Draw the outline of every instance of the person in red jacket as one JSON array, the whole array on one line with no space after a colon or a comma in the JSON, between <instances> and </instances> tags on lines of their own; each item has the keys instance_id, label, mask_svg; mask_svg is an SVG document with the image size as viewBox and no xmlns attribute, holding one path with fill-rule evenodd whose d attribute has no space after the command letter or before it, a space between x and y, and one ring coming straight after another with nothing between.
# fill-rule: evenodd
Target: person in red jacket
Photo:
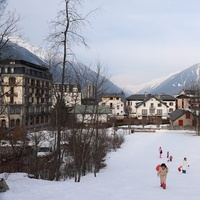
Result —
<instances>
[{"instance_id":1,"label":"person in red jacket","mask_svg":"<svg viewBox=\"0 0 200 200\"><path fill-rule=\"evenodd\" d=\"M157 174L160 178L160 186L164 189L166 189L166 182L168 171L169 171L168 168L165 163L162 163L160 166L158 171Z\"/></svg>"}]
</instances>

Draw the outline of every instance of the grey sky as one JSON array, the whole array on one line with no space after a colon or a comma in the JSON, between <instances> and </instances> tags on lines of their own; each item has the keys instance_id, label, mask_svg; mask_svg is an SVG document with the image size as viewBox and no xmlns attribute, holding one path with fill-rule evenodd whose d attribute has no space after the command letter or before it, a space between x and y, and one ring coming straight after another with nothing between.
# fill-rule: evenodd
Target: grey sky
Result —
<instances>
[{"instance_id":1,"label":"grey sky","mask_svg":"<svg viewBox=\"0 0 200 200\"><path fill-rule=\"evenodd\" d=\"M112 76L111 80L119 86L123 88L131 89L132 85L136 85L156 79L184 69L192 65L200 62L200 0L126 0L122 1L112 0L87 0L83 5L83 12L86 13L98 7L101 8L90 17L91 26L89 26L81 33L88 39L89 51L82 47L75 47L74 51L78 59L87 65L95 66L98 60L102 61L103 66L108 69L108 73ZM25 37L32 43L38 45L42 45L44 39L49 33L49 26L48 22L55 17L59 7L60 0L8 0L10 10L15 9L22 17L20 24Z\"/></svg>"}]
</instances>

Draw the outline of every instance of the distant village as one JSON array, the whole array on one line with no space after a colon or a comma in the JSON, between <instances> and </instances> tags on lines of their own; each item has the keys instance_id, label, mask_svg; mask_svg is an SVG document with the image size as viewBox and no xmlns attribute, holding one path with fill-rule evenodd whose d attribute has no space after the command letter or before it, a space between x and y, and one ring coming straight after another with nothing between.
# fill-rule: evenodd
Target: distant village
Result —
<instances>
[{"instance_id":1,"label":"distant village","mask_svg":"<svg viewBox=\"0 0 200 200\"><path fill-rule=\"evenodd\" d=\"M168 124L171 129L177 128L182 129L188 128L192 129L196 124L195 115L197 110L194 109L199 99L195 97L194 92L189 90L184 90L175 96L171 96L167 94L134 94L127 97L123 92L119 93L105 93L103 92L97 97L96 87L91 84L81 88L79 83L64 83L63 88L60 83L53 83L52 75L47 67L38 65L22 60L9 60L0 60L1 85L0 90L1 99L0 125L2 129L12 128L16 126L22 126L29 130L38 130L47 129L52 124L51 119L51 114L52 110L55 106L61 90L63 90L63 97L65 106L70 109L67 110L69 116L73 114L73 120L77 123L83 123L87 126L92 126L94 115L97 116L97 122L106 127L122 125L147 125L152 124L159 126L162 124Z\"/></svg>"}]
</instances>

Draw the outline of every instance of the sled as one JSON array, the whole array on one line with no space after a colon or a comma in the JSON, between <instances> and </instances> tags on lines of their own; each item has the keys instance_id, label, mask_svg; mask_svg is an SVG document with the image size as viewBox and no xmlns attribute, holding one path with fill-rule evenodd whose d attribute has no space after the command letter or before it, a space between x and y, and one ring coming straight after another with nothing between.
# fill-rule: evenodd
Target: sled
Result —
<instances>
[{"instance_id":1,"label":"sled","mask_svg":"<svg viewBox=\"0 0 200 200\"><path fill-rule=\"evenodd\" d=\"M160 164L156 166L156 171L158 171L161 165Z\"/></svg>"},{"instance_id":2,"label":"sled","mask_svg":"<svg viewBox=\"0 0 200 200\"><path fill-rule=\"evenodd\" d=\"M181 167L182 166L178 167L178 171L181 172Z\"/></svg>"}]
</instances>

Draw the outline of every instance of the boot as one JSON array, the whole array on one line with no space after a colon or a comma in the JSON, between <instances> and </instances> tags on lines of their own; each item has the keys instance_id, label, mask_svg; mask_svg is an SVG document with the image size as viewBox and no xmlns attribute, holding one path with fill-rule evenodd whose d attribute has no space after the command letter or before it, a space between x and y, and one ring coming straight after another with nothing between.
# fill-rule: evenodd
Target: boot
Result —
<instances>
[{"instance_id":1,"label":"boot","mask_svg":"<svg viewBox=\"0 0 200 200\"><path fill-rule=\"evenodd\" d=\"M160 187L163 187L163 183L162 184L161 182Z\"/></svg>"},{"instance_id":2,"label":"boot","mask_svg":"<svg viewBox=\"0 0 200 200\"><path fill-rule=\"evenodd\" d=\"M165 183L162 184L163 186L162 185L163 189L166 189L166 184Z\"/></svg>"}]
</instances>

